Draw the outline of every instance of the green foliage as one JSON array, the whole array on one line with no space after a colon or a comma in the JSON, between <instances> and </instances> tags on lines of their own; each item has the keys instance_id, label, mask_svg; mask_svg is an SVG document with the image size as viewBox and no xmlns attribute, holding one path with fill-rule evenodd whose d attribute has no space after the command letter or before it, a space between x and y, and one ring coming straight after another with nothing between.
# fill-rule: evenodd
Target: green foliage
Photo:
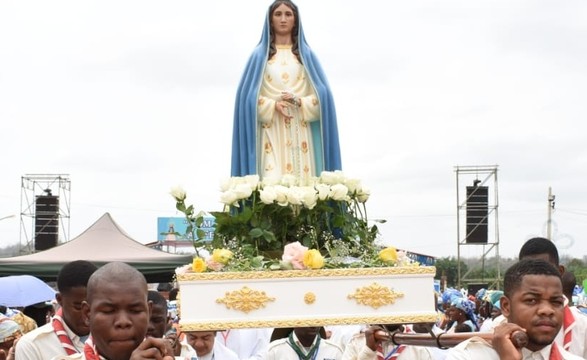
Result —
<instances>
[{"instance_id":1,"label":"green foliage","mask_svg":"<svg viewBox=\"0 0 587 360\"><path fill-rule=\"evenodd\" d=\"M216 219L214 246L228 248L234 240L238 244L246 244L252 246L258 253L281 250L289 243L297 241L309 248L317 249L323 253L327 253L342 243L346 243L349 256L359 257L374 246L374 241L378 234L377 226L370 226L367 220L365 202L369 195L361 188L356 186L353 191L342 184L346 179L337 173L328 173L337 176L338 183L331 185L321 182L323 178L316 178L314 185L299 186L289 178L282 179L282 183L266 184L253 177L231 178L232 183L225 192L226 211L211 213ZM320 195L320 191L331 187L340 191L342 186L343 195L330 193ZM355 186L359 183L353 179ZM242 191L248 186L248 191Z\"/></svg>"},{"instance_id":2,"label":"green foliage","mask_svg":"<svg viewBox=\"0 0 587 360\"><path fill-rule=\"evenodd\" d=\"M458 280L458 263L457 258L453 257L447 257L443 258L439 258L435 260L436 274L435 279L442 280L444 275L446 278L448 288L457 286ZM467 265L461 260L461 273L464 274L468 269Z\"/></svg>"}]
</instances>

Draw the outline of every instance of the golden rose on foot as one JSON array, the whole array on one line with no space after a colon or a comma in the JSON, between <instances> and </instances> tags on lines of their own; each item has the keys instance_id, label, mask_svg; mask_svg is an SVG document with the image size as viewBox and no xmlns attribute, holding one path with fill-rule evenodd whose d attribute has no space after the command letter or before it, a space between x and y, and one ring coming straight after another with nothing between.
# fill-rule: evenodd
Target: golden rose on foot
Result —
<instances>
[{"instance_id":1,"label":"golden rose on foot","mask_svg":"<svg viewBox=\"0 0 587 360\"><path fill-rule=\"evenodd\" d=\"M305 268L315 269L319 269L323 267L324 265L324 258L318 250L314 249L309 249L311 250L306 251L304 255L303 264L307 267Z\"/></svg>"}]
</instances>

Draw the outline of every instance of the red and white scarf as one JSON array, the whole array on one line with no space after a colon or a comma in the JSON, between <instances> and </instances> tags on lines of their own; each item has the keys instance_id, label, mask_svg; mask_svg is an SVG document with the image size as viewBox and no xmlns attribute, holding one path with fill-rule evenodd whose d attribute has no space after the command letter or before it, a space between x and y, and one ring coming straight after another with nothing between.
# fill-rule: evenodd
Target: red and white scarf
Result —
<instances>
[{"instance_id":1,"label":"red and white scarf","mask_svg":"<svg viewBox=\"0 0 587 360\"><path fill-rule=\"evenodd\" d=\"M100 357L96 348L93 342L93 340L91 336L89 336L84 345L84 355L86 360L100 360Z\"/></svg>"},{"instance_id":2,"label":"red and white scarf","mask_svg":"<svg viewBox=\"0 0 587 360\"><path fill-rule=\"evenodd\" d=\"M62 308L59 308L56 312L52 319L52 327L67 355L71 355L76 354L79 352L74 346L72 341L66 331L65 328L64 322L62 318Z\"/></svg>"},{"instance_id":3,"label":"red and white scarf","mask_svg":"<svg viewBox=\"0 0 587 360\"><path fill-rule=\"evenodd\" d=\"M382 342L379 342L376 349L377 360L388 360L395 359L405 350L406 346L407 345L400 344L402 345L394 345L396 346L392 348L388 354L383 353L383 346ZM411 333L411 330L409 328L405 328L404 333Z\"/></svg>"},{"instance_id":4,"label":"red and white scarf","mask_svg":"<svg viewBox=\"0 0 587 360\"><path fill-rule=\"evenodd\" d=\"M568 305L564 307L563 326L563 333L564 337L563 342L563 349L568 351L570 347L572 340L572 330L575 326L575 318L569 306Z\"/></svg>"},{"instance_id":5,"label":"red and white scarf","mask_svg":"<svg viewBox=\"0 0 587 360\"><path fill-rule=\"evenodd\" d=\"M549 360L564 360L560 351L558 348L557 344L553 342L552 345L549 357Z\"/></svg>"}]
</instances>

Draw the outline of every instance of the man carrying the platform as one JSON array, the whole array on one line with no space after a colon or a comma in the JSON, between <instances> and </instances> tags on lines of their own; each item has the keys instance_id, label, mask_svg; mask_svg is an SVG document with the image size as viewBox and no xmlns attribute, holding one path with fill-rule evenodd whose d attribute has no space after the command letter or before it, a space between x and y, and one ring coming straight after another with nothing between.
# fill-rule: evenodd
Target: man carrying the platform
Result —
<instances>
[{"instance_id":1,"label":"man carrying the platform","mask_svg":"<svg viewBox=\"0 0 587 360\"><path fill-rule=\"evenodd\" d=\"M185 359L191 359L196 357L196 352L188 343L182 343L178 337L178 334L175 328L170 325L170 318L168 312L167 301L159 291L151 290L148 293L148 300L151 304L151 310L149 320L149 325L147 329L147 337L150 337L166 339L168 343L168 352Z\"/></svg>"},{"instance_id":2,"label":"man carrying the platform","mask_svg":"<svg viewBox=\"0 0 587 360\"><path fill-rule=\"evenodd\" d=\"M338 360L342 359L343 351L339 346L323 338L325 334L324 330L320 327L298 327L291 329L276 329L272 336L272 341L269 345L265 360Z\"/></svg>"},{"instance_id":3,"label":"man carrying the platform","mask_svg":"<svg viewBox=\"0 0 587 360\"><path fill-rule=\"evenodd\" d=\"M563 313L563 321L561 329L554 340L558 345L571 353L587 359L587 316L568 304L569 300L565 298L565 307ZM558 251L553 242L545 238L538 237L527 240L520 250L519 255L520 260L529 258L545 260L557 268L563 277L565 270L564 266L560 265Z\"/></svg>"},{"instance_id":4,"label":"man carrying the platform","mask_svg":"<svg viewBox=\"0 0 587 360\"><path fill-rule=\"evenodd\" d=\"M403 333L411 333L410 327L400 324L388 324L384 325L372 325L363 332L356 334L345 348L342 360L377 360L384 359L389 360L412 359L413 351L409 351L410 355L404 353L409 347L405 345L397 345L390 341L378 341L375 336L375 332L380 331L384 331L391 334L396 332Z\"/></svg>"},{"instance_id":5,"label":"man carrying the platform","mask_svg":"<svg viewBox=\"0 0 587 360\"><path fill-rule=\"evenodd\" d=\"M111 262L98 269L89 279L87 289L87 301L83 303L82 308L83 317L88 320L91 334L84 346L83 353L62 357L56 357L51 360L75 360L79 359L90 360L141 360L148 359L173 360L174 358L166 346L166 340L152 337L146 337L149 321L151 306L147 298L148 289L146 280L142 274L130 265L120 262Z\"/></svg>"},{"instance_id":6,"label":"man carrying the platform","mask_svg":"<svg viewBox=\"0 0 587 360\"><path fill-rule=\"evenodd\" d=\"M468 360L487 359L491 360L510 359L578 360L582 358L566 351L557 345L554 340L562 324L564 304L564 296L562 290L561 276L557 268L544 260L526 259L520 261L509 268L504 276L504 295L500 301L503 313L507 319L507 323L501 324L494 329L493 340L491 345L480 338L474 337L459 344L448 352L447 360ZM524 332L527 336L529 342L521 349L516 347L513 340L516 332Z\"/></svg>"},{"instance_id":7,"label":"man carrying the platform","mask_svg":"<svg viewBox=\"0 0 587 360\"><path fill-rule=\"evenodd\" d=\"M87 293L86 289L89 278L98 268L88 261L78 260L69 263L63 266L57 276L57 287L59 291L56 295L56 299L60 307L50 322L24 335L16 345L16 358L31 360L44 360L60 355L71 355L81 352L89 333L89 329L82 316L81 307L86 298Z\"/></svg>"},{"instance_id":8,"label":"man carrying the platform","mask_svg":"<svg viewBox=\"0 0 587 360\"><path fill-rule=\"evenodd\" d=\"M216 341L216 331L196 331L194 332L186 332L186 341L197 353L198 360L217 360L221 359L226 360L239 360L238 355L218 341Z\"/></svg>"}]
</instances>

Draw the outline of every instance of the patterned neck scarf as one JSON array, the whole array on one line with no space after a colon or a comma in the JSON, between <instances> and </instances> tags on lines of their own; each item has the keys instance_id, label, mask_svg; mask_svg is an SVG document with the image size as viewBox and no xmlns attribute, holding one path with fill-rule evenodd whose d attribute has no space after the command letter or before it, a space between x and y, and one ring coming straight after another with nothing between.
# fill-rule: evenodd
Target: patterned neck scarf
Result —
<instances>
[{"instance_id":1,"label":"patterned neck scarf","mask_svg":"<svg viewBox=\"0 0 587 360\"><path fill-rule=\"evenodd\" d=\"M296 352L300 360L312 360L316 359L321 339L321 338L318 334L314 345L310 349L306 355L304 352L296 343L294 339L294 332L292 331L289 335L288 339L288 343L292 349Z\"/></svg>"},{"instance_id":2,"label":"patterned neck scarf","mask_svg":"<svg viewBox=\"0 0 587 360\"><path fill-rule=\"evenodd\" d=\"M560 351L558 348L557 344L553 342L552 344L549 360L564 360Z\"/></svg>"},{"instance_id":3,"label":"patterned neck scarf","mask_svg":"<svg viewBox=\"0 0 587 360\"><path fill-rule=\"evenodd\" d=\"M570 308L567 304L564 308L563 327L564 338L563 341L563 349L568 351L570 347L572 340L572 330L575 325L575 318Z\"/></svg>"},{"instance_id":4,"label":"patterned neck scarf","mask_svg":"<svg viewBox=\"0 0 587 360\"><path fill-rule=\"evenodd\" d=\"M84 345L84 351L85 359L88 360L100 360L100 357L96 348L93 342L93 340L91 336L86 340L86 341Z\"/></svg>"},{"instance_id":5,"label":"patterned neck scarf","mask_svg":"<svg viewBox=\"0 0 587 360\"><path fill-rule=\"evenodd\" d=\"M74 346L72 341L66 331L64 323L62 316L63 313L62 308L59 308L56 313L52 319L52 327L67 355L73 355L79 352Z\"/></svg>"}]
</instances>

